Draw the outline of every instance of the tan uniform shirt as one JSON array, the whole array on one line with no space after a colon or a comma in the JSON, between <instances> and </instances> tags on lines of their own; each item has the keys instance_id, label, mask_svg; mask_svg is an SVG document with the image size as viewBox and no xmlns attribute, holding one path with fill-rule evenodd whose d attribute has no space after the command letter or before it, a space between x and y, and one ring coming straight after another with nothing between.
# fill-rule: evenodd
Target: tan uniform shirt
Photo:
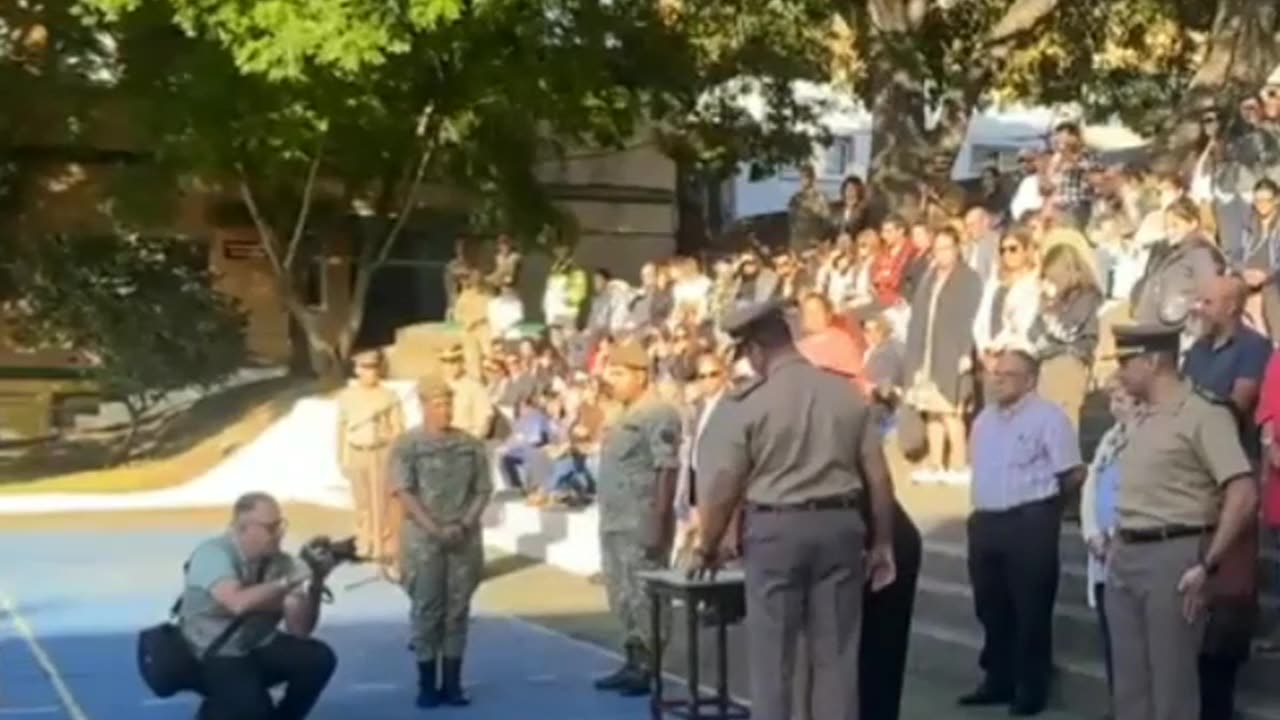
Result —
<instances>
[{"instance_id":1,"label":"tan uniform shirt","mask_svg":"<svg viewBox=\"0 0 1280 720\"><path fill-rule=\"evenodd\" d=\"M348 448L374 449L388 444L403 431L404 423L400 400L394 391L384 386L370 388L352 385L344 389L338 397L339 425L339 453L344 456Z\"/></svg>"},{"instance_id":2,"label":"tan uniform shirt","mask_svg":"<svg viewBox=\"0 0 1280 720\"><path fill-rule=\"evenodd\" d=\"M483 386L473 378L464 377L448 381L453 393L452 407L453 411L453 426L475 438L483 440L489 436L492 425L494 409L487 392Z\"/></svg>"},{"instance_id":3,"label":"tan uniform shirt","mask_svg":"<svg viewBox=\"0 0 1280 720\"><path fill-rule=\"evenodd\" d=\"M796 352L776 360L765 378L752 380L727 392L708 420L697 450L698 497L707 497L706 484L725 481L745 483L747 501L764 504L788 504L857 494L864 489L863 457L881 451L881 435L866 404L846 379L812 365Z\"/></svg>"},{"instance_id":4,"label":"tan uniform shirt","mask_svg":"<svg viewBox=\"0 0 1280 720\"><path fill-rule=\"evenodd\" d=\"M461 292L456 301L454 316L456 322L468 331L480 328L487 323L489 297L485 294L476 290L468 289Z\"/></svg>"},{"instance_id":5,"label":"tan uniform shirt","mask_svg":"<svg viewBox=\"0 0 1280 720\"><path fill-rule=\"evenodd\" d=\"M1120 456L1121 479L1116 505L1119 528L1127 530L1154 529L1177 525L1195 527L1216 524L1220 506L1220 488L1228 481L1252 471L1237 434L1237 426L1229 408L1196 393L1185 380L1176 396L1142 411L1131 425L1128 445Z\"/></svg>"}]
</instances>

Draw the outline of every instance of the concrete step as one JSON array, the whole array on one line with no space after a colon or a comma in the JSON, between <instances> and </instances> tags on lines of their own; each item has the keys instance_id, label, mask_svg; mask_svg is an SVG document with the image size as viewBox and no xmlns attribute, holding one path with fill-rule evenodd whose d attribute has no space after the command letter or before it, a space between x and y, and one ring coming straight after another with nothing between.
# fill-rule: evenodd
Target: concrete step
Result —
<instances>
[{"instance_id":1,"label":"concrete step","mask_svg":"<svg viewBox=\"0 0 1280 720\"><path fill-rule=\"evenodd\" d=\"M908 669L910 674L966 691L975 687L982 677L976 661L981 648L981 634L930 622L917 613L917 618L913 623ZM1101 661L1057 660L1049 705L1085 717L1102 717L1109 709L1109 697L1104 666ZM1237 700L1237 715L1239 720L1280 720L1280 700L1273 691L1269 696L1243 692ZM1276 676L1272 674L1272 688Z\"/></svg>"}]
</instances>

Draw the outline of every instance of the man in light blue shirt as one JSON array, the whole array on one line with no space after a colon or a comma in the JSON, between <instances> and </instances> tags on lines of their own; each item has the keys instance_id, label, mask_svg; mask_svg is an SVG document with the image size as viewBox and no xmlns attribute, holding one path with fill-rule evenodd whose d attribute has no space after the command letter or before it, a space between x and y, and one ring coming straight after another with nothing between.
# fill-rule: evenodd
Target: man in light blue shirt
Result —
<instances>
[{"instance_id":1,"label":"man in light blue shirt","mask_svg":"<svg viewBox=\"0 0 1280 720\"><path fill-rule=\"evenodd\" d=\"M1007 351L998 356L990 386L994 399L976 418L970 440L973 472L972 489L973 512L968 521L968 556L975 611L986 635L979 662L986 676L979 688L959 700L962 705L1008 704L1013 716L1031 716L1043 711L1047 698L1052 656L1052 619L1059 573L1059 540L1061 529L1061 496L1084 481L1085 471L1073 425L1063 410L1034 393L1040 371L1033 356L1018 350Z\"/></svg>"},{"instance_id":2,"label":"man in light blue shirt","mask_svg":"<svg viewBox=\"0 0 1280 720\"><path fill-rule=\"evenodd\" d=\"M235 502L231 525L226 532L202 542L189 557L179 611L179 625L196 658L202 658L201 693L206 697L198 716L200 720L301 720L311 711L335 670L336 658L330 647L310 637L318 622L324 577L313 577L309 567L280 549L287 525L277 501L266 493L248 493ZM241 624L210 654L210 648L237 619ZM277 706L268 691L281 683L287 690ZM283 621L284 633L277 629Z\"/></svg>"}]
</instances>

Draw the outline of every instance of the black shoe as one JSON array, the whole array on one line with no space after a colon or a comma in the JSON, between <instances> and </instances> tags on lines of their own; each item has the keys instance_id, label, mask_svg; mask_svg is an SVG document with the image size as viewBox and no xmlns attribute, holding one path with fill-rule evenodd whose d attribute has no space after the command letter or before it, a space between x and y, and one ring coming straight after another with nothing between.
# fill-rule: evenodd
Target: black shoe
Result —
<instances>
[{"instance_id":1,"label":"black shoe","mask_svg":"<svg viewBox=\"0 0 1280 720\"><path fill-rule=\"evenodd\" d=\"M446 705L460 707L470 705L470 700L463 690L460 677L461 673L462 658L456 658L444 657L443 662L443 673L441 689L441 701Z\"/></svg>"},{"instance_id":2,"label":"black shoe","mask_svg":"<svg viewBox=\"0 0 1280 720\"><path fill-rule=\"evenodd\" d=\"M598 679L593 684L595 689L602 691L611 691L618 690L626 684L629 676L636 671L629 659L627 662L614 672Z\"/></svg>"},{"instance_id":3,"label":"black shoe","mask_svg":"<svg viewBox=\"0 0 1280 720\"><path fill-rule=\"evenodd\" d=\"M652 683L652 676L649 671L638 668L633 668L629 675L624 679L621 685L617 688L617 692L624 697L638 697L650 694Z\"/></svg>"},{"instance_id":4,"label":"black shoe","mask_svg":"<svg viewBox=\"0 0 1280 720\"><path fill-rule=\"evenodd\" d=\"M415 705L420 708L436 708L442 703L442 695L437 686L436 661L418 662L419 690Z\"/></svg>"},{"instance_id":5,"label":"black shoe","mask_svg":"<svg viewBox=\"0 0 1280 720\"><path fill-rule=\"evenodd\" d=\"M962 706L991 706L1011 703L1014 699L1012 691L1004 690L984 682L974 691L959 698L957 703Z\"/></svg>"}]
</instances>

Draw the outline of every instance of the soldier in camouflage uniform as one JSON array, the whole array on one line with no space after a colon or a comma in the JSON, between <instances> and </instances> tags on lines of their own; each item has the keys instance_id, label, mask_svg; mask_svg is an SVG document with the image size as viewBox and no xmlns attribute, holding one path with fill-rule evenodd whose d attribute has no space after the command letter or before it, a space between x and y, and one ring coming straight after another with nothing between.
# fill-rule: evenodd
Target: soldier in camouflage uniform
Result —
<instances>
[{"instance_id":1,"label":"soldier in camouflage uniform","mask_svg":"<svg viewBox=\"0 0 1280 720\"><path fill-rule=\"evenodd\" d=\"M452 426L452 394L449 384L440 377L425 377L417 384L422 407L422 425L403 434L392 448L389 473L407 515L401 533L402 583L411 600L410 619L413 649L417 657L419 674L418 707L433 707L442 704L461 706L470 703L462 690L460 677L468 627L470 600L481 579L484 563L480 521L493 489L486 449L482 442ZM437 659L441 668L437 685Z\"/></svg>"},{"instance_id":2,"label":"soldier in camouflage uniform","mask_svg":"<svg viewBox=\"0 0 1280 720\"><path fill-rule=\"evenodd\" d=\"M657 397L650 386L650 357L638 343L624 342L611 351L605 370L605 384L622 409L607 429L601 445L598 497L602 564L611 612L621 625L626 661L620 670L595 682L596 689L613 690L631 697L649 692L654 655L662 650L651 646L648 634L649 603L637 574L641 571L664 568L668 562L674 531L674 503L681 425L678 409Z\"/></svg>"}]
</instances>

